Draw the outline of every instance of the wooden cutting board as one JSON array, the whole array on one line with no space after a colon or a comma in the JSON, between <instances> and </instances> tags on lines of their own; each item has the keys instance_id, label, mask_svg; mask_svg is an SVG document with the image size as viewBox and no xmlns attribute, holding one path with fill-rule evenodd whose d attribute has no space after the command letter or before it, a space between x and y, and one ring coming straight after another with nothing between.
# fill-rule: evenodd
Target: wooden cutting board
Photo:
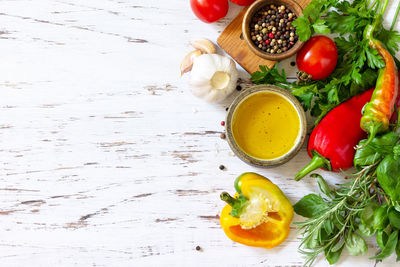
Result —
<instances>
[{"instance_id":1,"label":"wooden cutting board","mask_svg":"<svg viewBox=\"0 0 400 267\"><path fill-rule=\"evenodd\" d=\"M267 65L270 69L277 62L264 59L258 56L252 52L246 43L242 35L242 21L245 14L247 8L244 8L233 20L225 29L218 38L217 41L218 45L249 73L255 72L259 69L259 65ZM303 8L312 0L297 0L296 2Z\"/></svg>"}]
</instances>

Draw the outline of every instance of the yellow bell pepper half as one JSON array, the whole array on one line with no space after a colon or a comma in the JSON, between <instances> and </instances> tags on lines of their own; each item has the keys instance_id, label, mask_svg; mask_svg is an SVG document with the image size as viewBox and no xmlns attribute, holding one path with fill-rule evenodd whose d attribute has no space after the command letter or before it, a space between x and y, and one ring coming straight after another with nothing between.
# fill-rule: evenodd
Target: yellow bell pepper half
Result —
<instances>
[{"instance_id":1,"label":"yellow bell pepper half","mask_svg":"<svg viewBox=\"0 0 400 267\"><path fill-rule=\"evenodd\" d=\"M235 188L237 192L233 198L226 192L221 193L221 199L228 203L221 212L220 219L221 226L227 236L234 241L245 245L257 247L272 248L277 246L283 242L287 237L290 231L290 224L294 215L292 204L290 202L280 189L267 178L255 173L244 173L235 180Z\"/></svg>"}]
</instances>

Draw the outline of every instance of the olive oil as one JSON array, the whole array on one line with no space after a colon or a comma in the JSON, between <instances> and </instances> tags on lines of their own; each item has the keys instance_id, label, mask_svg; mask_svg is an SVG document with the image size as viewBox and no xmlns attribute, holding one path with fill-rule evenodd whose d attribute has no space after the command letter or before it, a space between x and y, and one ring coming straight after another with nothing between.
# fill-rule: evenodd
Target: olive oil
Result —
<instances>
[{"instance_id":1,"label":"olive oil","mask_svg":"<svg viewBox=\"0 0 400 267\"><path fill-rule=\"evenodd\" d=\"M294 146L299 135L300 129L300 118L294 106L282 96L278 94L270 92L264 92L251 95L242 101L237 108L233 116L232 125L232 130L235 141L242 150L250 156L263 160L276 159L288 153Z\"/></svg>"}]
</instances>

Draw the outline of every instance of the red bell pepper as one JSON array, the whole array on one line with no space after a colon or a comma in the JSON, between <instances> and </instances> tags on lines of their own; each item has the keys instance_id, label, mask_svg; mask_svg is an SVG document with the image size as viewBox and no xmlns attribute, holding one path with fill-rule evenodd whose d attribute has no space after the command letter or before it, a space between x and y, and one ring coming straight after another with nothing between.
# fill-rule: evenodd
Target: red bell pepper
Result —
<instances>
[{"instance_id":1,"label":"red bell pepper","mask_svg":"<svg viewBox=\"0 0 400 267\"><path fill-rule=\"evenodd\" d=\"M370 89L362 94L355 96L331 110L312 131L308 144L308 153L313 160L295 176L295 180L299 180L309 173L319 168L323 168L332 171L336 171L345 170L353 166L353 160L355 153L355 147L361 140L366 138L367 134L360 128L360 120L362 116L361 111L365 104L370 101L374 90Z\"/></svg>"}]
</instances>

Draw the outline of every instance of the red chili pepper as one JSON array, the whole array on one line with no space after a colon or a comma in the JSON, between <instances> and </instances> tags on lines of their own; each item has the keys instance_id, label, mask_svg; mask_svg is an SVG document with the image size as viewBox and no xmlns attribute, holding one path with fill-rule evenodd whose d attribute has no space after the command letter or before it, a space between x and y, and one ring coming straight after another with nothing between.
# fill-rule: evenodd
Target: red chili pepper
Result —
<instances>
[{"instance_id":1,"label":"red chili pepper","mask_svg":"<svg viewBox=\"0 0 400 267\"><path fill-rule=\"evenodd\" d=\"M328 170L336 171L345 170L353 166L353 160L355 153L354 147L358 144L360 140L366 138L367 134L360 128L361 111L365 104L370 100L373 93L373 88L361 94L355 96L331 110L312 131L308 144L308 153L313 160L295 176L295 180L299 180L309 173L321 167Z\"/></svg>"},{"instance_id":2,"label":"red chili pepper","mask_svg":"<svg viewBox=\"0 0 400 267\"><path fill-rule=\"evenodd\" d=\"M390 120L391 123L393 123L397 121L397 112L393 112L392 116ZM399 109L400 105L400 92L398 92L396 101L395 102L396 107L398 107ZM398 74L399 78L400 76L400 71ZM400 88L399 89L400 91Z\"/></svg>"},{"instance_id":3,"label":"red chili pepper","mask_svg":"<svg viewBox=\"0 0 400 267\"><path fill-rule=\"evenodd\" d=\"M380 15L372 25L368 25L364 31L364 35L367 40L370 47L376 50L385 62L385 66L379 70L379 75L377 81L375 90L369 103L365 106L363 115L360 123L363 130L370 134L367 142L362 146L366 146L377 134L385 132L389 130L390 119L394 111L394 107L397 101L399 87L397 67L390 53L387 51L379 40L375 39L373 35L375 30L380 24L382 18Z\"/></svg>"}]
</instances>

